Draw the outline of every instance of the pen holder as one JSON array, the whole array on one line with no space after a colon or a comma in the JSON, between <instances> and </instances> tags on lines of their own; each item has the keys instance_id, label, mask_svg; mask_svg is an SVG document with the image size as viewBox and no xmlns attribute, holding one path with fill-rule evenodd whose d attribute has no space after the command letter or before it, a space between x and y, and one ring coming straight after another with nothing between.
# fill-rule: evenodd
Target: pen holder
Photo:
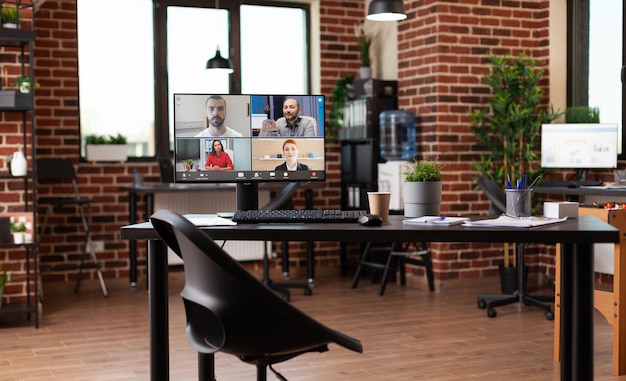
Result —
<instances>
[{"instance_id":1,"label":"pen holder","mask_svg":"<svg viewBox=\"0 0 626 381\"><path fill-rule=\"evenodd\" d=\"M511 216L520 217L524 217L531 216L531 199L532 189L523 190L511 189L505 189L506 199L506 214Z\"/></svg>"}]
</instances>

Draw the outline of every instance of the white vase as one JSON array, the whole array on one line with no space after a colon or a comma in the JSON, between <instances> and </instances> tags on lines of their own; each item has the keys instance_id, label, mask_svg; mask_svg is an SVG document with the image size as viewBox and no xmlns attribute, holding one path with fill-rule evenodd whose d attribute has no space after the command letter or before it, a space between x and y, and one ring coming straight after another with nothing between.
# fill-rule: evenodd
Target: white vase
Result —
<instances>
[{"instance_id":1,"label":"white vase","mask_svg":"<svg viewBox=\"0 0 626 381\"><path fill-rule=\"evenodd\" d=\"M440 209L442 189L442 181L426 182L405 182L402 183L402 193L404 205L404 213L405 217L409 217L436 216L440 214Z\"/></svg>"},{"instance_id":2,"label":"white vase","mask_svg":"<svg viewBox=\"0 0 626 381\"><path fill-rule=\"evenodd\" d=\"M13 176L25 176L27 173L27 161L24 155L21 151L15 151L13 155L10 166L11 166L11 172Z\"/></svg>"},{"instance_id":3,"label":"white vase","mask_svg":"<svg viewBox=\"0 0 626 381\"><path fill-rule=\"evenodd\" d=\"M2 26L4 28L16 29L17 28L17 24L15 23L3 23Z\"/></svg>"},{"instance_id":4,"label":"white vase","mask_svg":"<svg viewBox=\"0 0 626 381\"><path fill-rule=\"evenodd\" d=\"M371 78L372 71L371 67L360 67L359 72L359 77L362 79L367 79Z\"/></svg>"}]
</instances>

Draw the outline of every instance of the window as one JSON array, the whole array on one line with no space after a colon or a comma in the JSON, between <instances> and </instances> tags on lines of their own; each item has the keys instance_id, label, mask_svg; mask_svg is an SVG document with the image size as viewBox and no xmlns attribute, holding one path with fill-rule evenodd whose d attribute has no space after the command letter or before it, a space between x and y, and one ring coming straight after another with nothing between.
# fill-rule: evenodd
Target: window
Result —
<instances>
[{"instance_id":1,"label":"window","mask_svg":"<svg viewBox=\"0 0 626 381\"><path fill-rule=\"evenodd\" d=\"M80 130L81 136L94 133L114 136L119 132L128 137L129 158L142 157L168 156L173 147L170 128L172 94L176 92L221 93L261 92L283 92L287 94L303 94L309 92L309 8L308 4L250 0L239 2L222 1L217 11L214 3L197 0L78 0L79 82ZM223 57L231 57L235 70L233 74L221 77L205 69L207 60L214 56L218 44ZM289 39L285 39L285 30L289 30ZM111 20L115 20L115 28L111 28Z\"/></svg>"}]
</instances>

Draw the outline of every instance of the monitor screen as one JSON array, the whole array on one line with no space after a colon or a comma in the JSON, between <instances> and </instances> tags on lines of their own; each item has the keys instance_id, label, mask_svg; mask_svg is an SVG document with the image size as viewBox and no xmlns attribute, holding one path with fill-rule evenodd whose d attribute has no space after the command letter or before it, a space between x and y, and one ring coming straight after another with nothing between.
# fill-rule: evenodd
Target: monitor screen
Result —
<instances>
[{"instance_id":1,"label":"monitor screen","mask_svg":"<svg viewBox=\"0 0 626 381\"><path fill-rule=\"evenodd\" d=\"M567 168L580 169L603 168L616 168L618 155L617 151L618 133L618 124L585 124L569 123L567 124L543 124L541 132L541 166L545 168Z\"/></svg>"},{"instance_id":2,"label":"monitor screen","mask_svg":"<svg viewBox=\"0 0 626 381\"><path fill-rule=\"evenodd\" d=\"M239 183L285 181L310 181L325 180L325 167L324 114L325 98L321 95L241 95L219 94L180 94L174 94L174 143L175 183L224 182Z\"/></svg>"}]
</instances>

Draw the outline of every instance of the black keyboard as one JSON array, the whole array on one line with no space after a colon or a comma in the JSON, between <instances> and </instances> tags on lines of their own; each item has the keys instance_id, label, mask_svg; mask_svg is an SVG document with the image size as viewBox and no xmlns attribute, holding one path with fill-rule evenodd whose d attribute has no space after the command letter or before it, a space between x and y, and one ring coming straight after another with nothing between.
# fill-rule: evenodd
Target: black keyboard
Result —
<instances>
[{"instance_id":1,"label":"black keyboard","mask_svg":"<svg viewBox=\"0 0 626 381\"><path fill-rule=\"evenodd\" d=\"M247 211L240 210L236 211L232 219L234 222L254 224L255 223L356 223L360 216L367 213L365 210L338 210L329 209L325 210L245 210Z\"/></svg>"}]
</instances>

